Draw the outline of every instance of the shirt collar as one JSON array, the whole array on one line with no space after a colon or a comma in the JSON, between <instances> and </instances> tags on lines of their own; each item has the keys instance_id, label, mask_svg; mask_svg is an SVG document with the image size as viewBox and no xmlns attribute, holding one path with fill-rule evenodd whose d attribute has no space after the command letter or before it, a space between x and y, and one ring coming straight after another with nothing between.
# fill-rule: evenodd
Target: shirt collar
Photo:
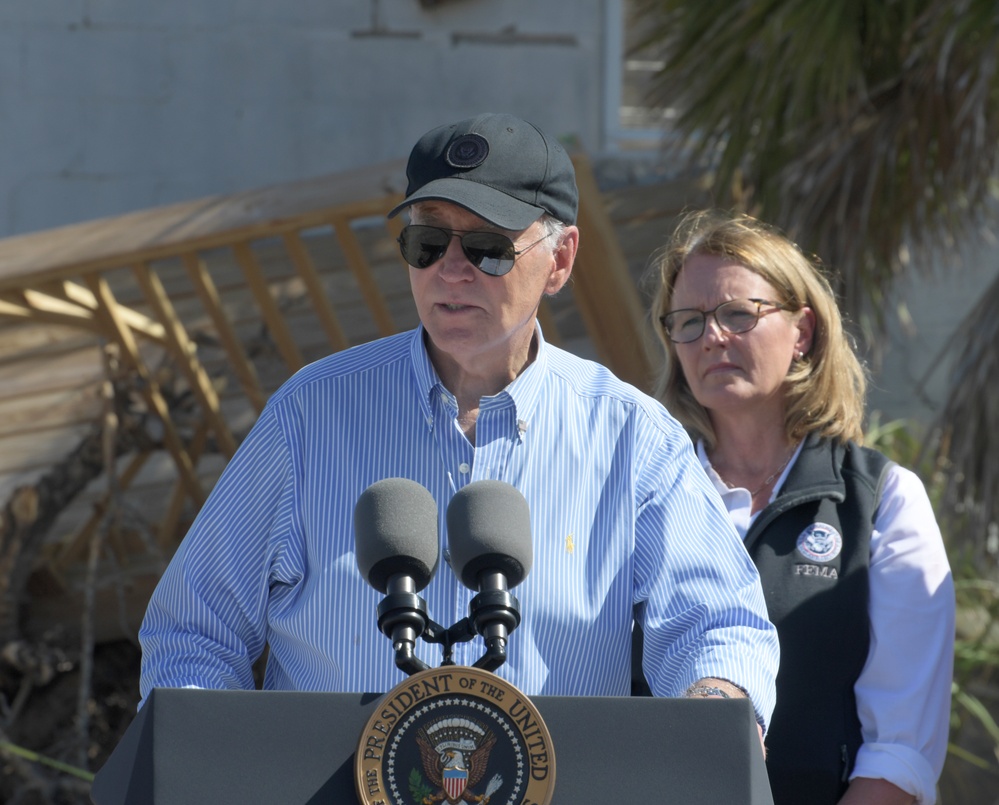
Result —
<instances>
[{"instance_id":1,"label":"shirt collar","mask_svg":"<svg viewBox=\"0 0 999 805\"><path fill-rule=\"evenodd\" d=\"M535 360L516 378L493 399L509 398L514 406L518 431L523 436L536 410L541 397L548 372L549 353L550 348L544 338L540 326L536 322L535 329L537 348ZM413 332L410 351L414 380L418 390L420 403L426 417L432 417L430 405L431 395L439 390L446 390L429 357L425 342L425 331L421 323Z\"/></svg>"},{"instance_id":2,"label":"shirt collar","mask_svg":"<svg viewBox=\"0 0 999 805\"><path fill-rule=\"evenodd\" d=\"M733 489L728 487L720 476L713 468L708 457L704 441L700 439L696 443L696 450L697 456L708 477L718 492L733 523L740 537L744 539L755 516L752 512L752 499L748 490L739 488Z\"/></svg>"},{"instance_id":3,"label":"shirt collar","mask_svg":"<svg viewBox=\"0 0 999 805\"><path fill-rule=\"evenodd\" d=\"M748 490L739 488L733 489L728 487L721 477L713 468L708 457L704 441L700 438L696 444L696 452L699 460L710 480L717 490L740 536L745 539L748 530L760 512L752 513L752 499ZM774 500L796 462L804 446L804 440L798 445L790 460L777 480L771 493L770 502Z\"/></svg>"},{"instance_id":4,"label":"shirt collar","mask_svg":"<svg viewBox=\"0 0 999 805\"><path fill-rule=\"evenodd\" d=\"M536 322L535 331L537 342L537 353L535 359L504 391L512 399L516 413L518 429L522 438L527 429L535 412L544 389L547 376L550 350L543 336L540 326Z\"/></svg>"},{"instance_id":5,"label":"shirt collar","mask_svg":"<svg viewBox=\"0 0 999 805\"><path fill-rule=\"evenodd\" d=\"M410 353L414 379L418 388L420 400L424 403L428 403L431 394L440 381L429 357L425 344L425 331L421 323L412 333L412 338L410 348Z\"/></svg>"}]
</instances>

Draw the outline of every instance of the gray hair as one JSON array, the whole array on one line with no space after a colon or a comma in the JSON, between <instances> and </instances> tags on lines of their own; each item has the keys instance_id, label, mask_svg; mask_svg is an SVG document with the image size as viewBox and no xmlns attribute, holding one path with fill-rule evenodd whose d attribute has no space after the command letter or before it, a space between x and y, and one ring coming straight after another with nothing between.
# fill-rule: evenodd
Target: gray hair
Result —
<instances>
[{"instance_id":1,"label":"gray hair","mask_svg":"<svg viewBox=\"0 0 999 805\"><path fill-rule=\"evenodd\" d=\"M545 234L546 246L553 251L558 247L566 230L566 224L547 213L546 213L539 219Z\"/></svg>"}]
</instances>

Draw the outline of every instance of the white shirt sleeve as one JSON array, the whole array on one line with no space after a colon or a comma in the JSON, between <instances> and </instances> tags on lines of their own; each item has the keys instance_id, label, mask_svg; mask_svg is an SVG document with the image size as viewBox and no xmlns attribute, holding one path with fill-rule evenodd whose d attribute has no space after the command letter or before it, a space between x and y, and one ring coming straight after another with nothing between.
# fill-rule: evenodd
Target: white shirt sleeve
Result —
<instances>
[{"instance_id":1,"label":"white shirt sleeve","mask_svg":"<svg viewBox=\"0 0 999 805\"><path fill-rule=\"evenodd\" d=\"M935 802L937 782L945 760L948 739L955 627L954 587L948 560L932 506L921 480L911 471L894 464L887 473L871 539L869 618L871 631L869 657L854 687L863 739L851 777L883 778L916 797L918 805L931 805ZM717 488L742 539L759 513L751 513L752 500L747 490L727 488L711 466L702 442L696 446L701 463ZM796 461L792 460L775 486L774 497Z\"/></svg>"},{"instance_id":2,"label":"white shirt sleeve","mask_svg":"<svg viewBox=\"0 0 999 805\"><path fill-rule=\"evenodd\" d=\"M870 573L870 608L871 644L867 662L855 686L863 739L851 777L883 778L916 796L919 805L935 803L935 787L945 760L948 736L955 627L955 606L953 580L943 542L929 498L918 476L906 469L894 465L888 472L872 535Z\"/></svg>"}]
</instances>

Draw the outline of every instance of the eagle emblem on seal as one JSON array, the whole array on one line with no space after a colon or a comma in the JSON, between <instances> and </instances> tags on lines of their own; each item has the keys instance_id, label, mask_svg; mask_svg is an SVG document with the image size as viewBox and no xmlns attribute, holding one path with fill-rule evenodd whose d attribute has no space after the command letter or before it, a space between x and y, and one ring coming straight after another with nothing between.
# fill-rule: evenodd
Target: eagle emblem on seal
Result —
<instances>
[{"instance_id":1,"label":"eagle emblem on seal","mask_svg":"<svg viewBox=\"0 0 999 805\"><path fill-rule=\"evenodd\" d=\"M501 775L494 774L482 794L476 794L474 789L481 783L486 773L490 754L496 742L496 737L491 731L471 718L442 718L419 729L416 738L424 773L436 791L422 797L420 805L431 805L443 801L450 805L466 802L487 804L493 795L503 784Z\"/></svg>"}]
</instances>

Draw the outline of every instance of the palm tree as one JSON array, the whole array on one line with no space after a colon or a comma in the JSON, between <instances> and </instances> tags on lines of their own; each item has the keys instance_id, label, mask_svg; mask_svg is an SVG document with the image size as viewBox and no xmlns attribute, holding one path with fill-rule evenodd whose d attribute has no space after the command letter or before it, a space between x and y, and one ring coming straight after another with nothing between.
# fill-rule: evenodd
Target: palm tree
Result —
<instances>
[{"instance_id":1,"label":"palm tree","mask_svg":"<svg viewBox=\"0 0 999 805\"><path fill-rule=\"evenodd\" d=\"M643 32L637 51L661 57L663 66L653 79L650 102L679 111L671 132L677 158L711 171L717 204L737 206L781 226L805 248L839 270L838 286L848 318L880 325L886 293L899 276L945 263L959 242L996 220L999 171L999 5L991 0L631 0L635 23ZM999 517L999 354L999 282L986 295L958 335L962 351L951 379L951 394L934 429L937 466L947 470L940 515L971 542L979 559L996 569L996 549L988 543Z\"/></svg>"}]
</instances>

